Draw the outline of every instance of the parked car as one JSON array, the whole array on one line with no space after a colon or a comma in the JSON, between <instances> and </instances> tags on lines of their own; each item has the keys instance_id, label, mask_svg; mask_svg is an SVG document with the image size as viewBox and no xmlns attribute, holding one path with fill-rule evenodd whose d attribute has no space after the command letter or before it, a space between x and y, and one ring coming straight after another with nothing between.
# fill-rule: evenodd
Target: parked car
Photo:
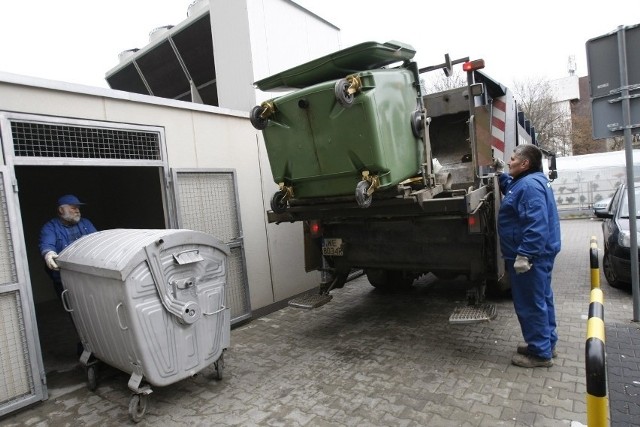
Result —
<instances>
[{"instance_id":1,"label":"parked car","mask_svg":"<svg viewBox=\"0 0 640 427\"><path fill-rule=\"evenodd\" d=\"M607 210L601 213L602 217L605 218L602 224L604 244L603 267L603 271L606 279L609 285L616 288L624 287L628 287L631 282L630 246L629 219L630 217L626 187L626 183L618 187ZM640 182L634 185L635 191L636 209L640 208ZM637 262L639 256L635 255L634 259ZM640 214L640 210L636 214L636 219Z\"/></svg>"},{"instance_id":2,"label":"parked car","mask_svg":"<svg viewBox=\"0 0 640 427\"><path fill-rule=\"evenodd\" d=\"M603 213L605 213L608 209L610 203L612 199L612 197L609 198L603 199L593 204L592 208L593 206L594 215L599 218L604 218Z\"/></svg>"}]
</instances>

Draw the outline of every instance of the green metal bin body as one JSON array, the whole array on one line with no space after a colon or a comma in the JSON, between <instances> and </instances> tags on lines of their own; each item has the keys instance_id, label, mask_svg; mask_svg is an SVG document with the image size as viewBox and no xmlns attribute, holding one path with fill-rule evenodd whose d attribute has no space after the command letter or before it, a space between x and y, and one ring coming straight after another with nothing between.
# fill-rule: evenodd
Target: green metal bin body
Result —
<instances>
[{"instance_id":1,"label":"green metal bin body","mask_svg":"<svg viewBox=\"0 0 640 427\"><path fill-rule=\"evenodd\" d=\"M404 68L363 71L356 74L363 84L349 108L338 103L334 93L335 81L319 83L272 100L276 109L263 133L274 181L293 187L294 199L348 195L352 195L365 170L379 177L379 190L383 190L419 173L424 147L421 139L414 136L411 124L412 115L418 108L418 95L413 72Z\"/></svg>"}]
</instances>

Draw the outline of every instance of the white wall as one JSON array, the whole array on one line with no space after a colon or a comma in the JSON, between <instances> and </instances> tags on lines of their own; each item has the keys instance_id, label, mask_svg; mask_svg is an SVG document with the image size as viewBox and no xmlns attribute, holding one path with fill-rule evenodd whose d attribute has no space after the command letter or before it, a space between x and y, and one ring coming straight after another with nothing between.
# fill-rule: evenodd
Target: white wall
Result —
<instances>
[{"instance_id":1,"label":"white wall","mask_svg":"<svg viewBox=\"0 0 640 427\"><path fill-rule=\"evenodd\" d=\"M296 4L288 0L247 0L247 8L249 21L254 81L262 79L292 67L341 49L339 28L333 25ZM257 91L256 99L253 105L274 96Z\"/></svg>"},{"instance_id":2,"label":"white wall","mask_svg":"<svg viewBox=\"0 0 640 427\"><path fill-rule=\"evenodd\" d=\"M567 101L576 100L580 98L579 93L579 80L578 76L574 75L550 81L550 84L552 92L556 101Z\"/></svg>"},{"instance_id":3,"label":"white wall","mask_svg":"<svg viewBox=\"0 0 640 427\"><path fill-rule=\"evenodd\" d=\"M232 168L237 170L238 188L252 309L257 309L318 286L319 274L305 274L302 250L302 230L300 224L268 225L266 218L269 200L275 188L268 165L261 136L250 124L246 113L226 109L111 90L79 86L0 73L0 111L7 111L91 120L97 120L163 127L165 131L169 167L174 168Z\"/></svg>"}]
</instances>

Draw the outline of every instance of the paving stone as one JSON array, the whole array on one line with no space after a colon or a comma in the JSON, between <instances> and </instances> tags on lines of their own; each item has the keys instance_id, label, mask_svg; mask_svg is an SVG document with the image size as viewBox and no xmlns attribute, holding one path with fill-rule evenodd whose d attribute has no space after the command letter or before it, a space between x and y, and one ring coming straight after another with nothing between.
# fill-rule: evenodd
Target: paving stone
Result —
<instances>
[{"instance_id":1,"label":"paving stone","mask_svg":"<svg viewBox=\"0 0 640 427\"><path fill-rule=\"evenodd\" d=\"M560 354L552 368L524 369L509 363L522 337L510 298L489 298L497 307L497 319L480 324L450 325L447 318L455 306L464 303L468 283L461 281L419 281L409 293L387 294L376 292L362 276L333 293L333 301L314 310L285 308L231 330L231 347L225 355L225 377L221 381L211 380L212 370L169 386L153 389L145 417L138 426L201 426L432 426L442 427L511 426L554 426L586 425L585 339L590 287L589 252L590 236L601 238L600 220L562 220L563 249L557 259L553 279L560 338L558 349ZM82 385L63 393L49 383L52 398L0 419L1 426L31 426L120 425L129 423L128 406L131 395L127 388L128 375L106 366L101 374L98 389L91 393ZM632 313L632 292L609 287L600 275L605 298L606 345L612 427L640 424L639 390L640 372L640 329L630 321ZM82 372L73 373L84 382Z\"/></svg>"}]
</instances>

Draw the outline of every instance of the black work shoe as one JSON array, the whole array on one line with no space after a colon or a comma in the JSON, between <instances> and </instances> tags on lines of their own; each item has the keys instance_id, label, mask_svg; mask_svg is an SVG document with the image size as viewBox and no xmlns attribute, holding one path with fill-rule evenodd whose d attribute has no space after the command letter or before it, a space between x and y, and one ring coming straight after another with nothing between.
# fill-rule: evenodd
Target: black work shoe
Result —
<instances>
[{"instance_id":1,"label":"black work shoe","mask_svg":"<svg viewBox=\"0 0 640 427\"><path fill-rule=\"evenodd\" d=\"M528 349L528 344L526 343L519 343L517 347L517 353L520 354L525 355L529 354ZM555 358L559 355L558 354L556 348L552 348L552 357Z\"/></svg>"},{"instance_id":2,"label":"black work shoe","mask_svg":"<svg viewBox=\"0 0 640 427\"><path fill-rule=\"evenodd\" d=\"M533 355L527 354L526 355L520 354L515 354L512 358L511 362L515 365L526 368L543 367L552 367L553 363L552 359L544 359Z\"/></svg>"}]
</instances>

